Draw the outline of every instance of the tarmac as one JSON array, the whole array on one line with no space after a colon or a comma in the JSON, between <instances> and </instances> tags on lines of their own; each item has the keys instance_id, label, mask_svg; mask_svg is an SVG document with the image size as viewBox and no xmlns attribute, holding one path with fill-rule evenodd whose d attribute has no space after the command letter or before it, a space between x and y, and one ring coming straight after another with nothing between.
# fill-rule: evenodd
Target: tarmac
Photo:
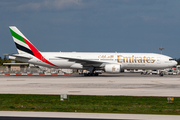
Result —
<instances>
[{"instance_id":1,"label":"tarmac","mask_svg":"<svg viewBox=\"0 0 180 120\"><path fill-rule=\"evenodd\" d=\"M153 96L176 97L180 97L179 90L180 92L180 75L169 75L162 77L161 77L157 75L141 75L138 73L130 73L124 74L126 73L122 74L114 75L105 74L98 76L92 76L88 77L80 76L76 74L68 76L63 76L65 75L59 76L0 76L0 93L3 94L48 94L59 95L63 94L72 95L108 95L117 96L121 95L126 96Z\"/></svg>"},{"instance_id":2,"label":"tarmac","mask_svg":"<svg viewBox=\"0 0 180 120\"><path fill-rule=\"evenodd\" d=\"M120 74L103 74L99 76L93 76L85 77L81 75L75 74L68 76L61 75L57 76L0 76L0 94L48 94L59 95L63 94L72 95L101 95L106 96L104 95L123 96L153 96L176 97L180 97L179 90L180 92L180 75L166 75L162 77L155 75L140 75L140 73L122 73ZM78 111L73 113L55 112L38 112L4 111L0 111L0 119L5 116L20 117L30 117L28 118L37 117L42 117L51 118L49 117L58 118L71 118L72 120L75 118L110 119L132 119L155 120L160 120L158 119L169 120L171 119L176 120L180 120L180 115L159 115L125 114L116 114L94 113L78 113Z\"/></svg>"}]
</instances>

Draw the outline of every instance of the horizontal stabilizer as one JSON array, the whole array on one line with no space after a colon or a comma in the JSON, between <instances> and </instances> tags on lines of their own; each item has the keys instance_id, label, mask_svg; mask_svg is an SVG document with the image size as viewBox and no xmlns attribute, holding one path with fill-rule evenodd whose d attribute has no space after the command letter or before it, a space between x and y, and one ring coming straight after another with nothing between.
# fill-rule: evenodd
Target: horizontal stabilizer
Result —
<instances>
[{"instance_id":1,"label":"horizontal stabilizer","mask_svg":"<svg viewBox=\"0 0 180 120\"><path fill-rule=\"evenodd\" d=\"M21 56L17 55L9 54L3 54L6 56L10 56L19 58L28 59L32 59L32 57Z\"/></svg>"}]
</instances>

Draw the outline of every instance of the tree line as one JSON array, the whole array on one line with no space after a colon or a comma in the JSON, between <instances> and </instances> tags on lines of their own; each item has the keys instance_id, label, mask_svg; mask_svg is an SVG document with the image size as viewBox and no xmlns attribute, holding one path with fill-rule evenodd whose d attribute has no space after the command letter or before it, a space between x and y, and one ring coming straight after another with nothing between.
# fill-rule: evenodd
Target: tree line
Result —
<instances>
[{"instance_id":1,"label":"tree line","mask_svg":"<svg viewBox=\"0 0 180 120\"><path fill-rule=\"evenodd\" d=\"M0 56L0 66L3 66L3 63L10 63L12 60L6 58L8 57L4 56L4 58L1 58Z\"/></svg>"},{"instance_id":2,"label":"tree line","mask_svg":"<svg viewBox=\"0 0 180 120\"><path fill-rule=\"evenodd\" d=\"M180 58L176 59L175 59L178 63L179 66L180 64Z\"/></svg>"},{"instance_id":3,"label":"tree line","mask_svg":"<svg viewBox=\"0 0 180 120\"><path fill-rule=\"evenodd\" d=\"M8 59L5 55L4 58L0 57L0 66L3 66L3 63L11 63L11 61L15 61L15 63L22 63L22 62L14 60Z\"/></svg>"}]
</instances>

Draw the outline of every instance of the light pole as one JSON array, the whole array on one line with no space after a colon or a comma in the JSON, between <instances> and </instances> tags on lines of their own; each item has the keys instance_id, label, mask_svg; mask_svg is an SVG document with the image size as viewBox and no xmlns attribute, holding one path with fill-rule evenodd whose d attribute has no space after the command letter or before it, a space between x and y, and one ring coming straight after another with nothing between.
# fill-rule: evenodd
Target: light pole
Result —
<instances>
[{"instance_id":1,"label":"light pole","mask_svg":"<svg viewBox=\"0 0 180 120\"><path fill-rule=\"evenodd\" d=\"M163 49L162 47L158 49L161 50L161 54L162 54L162 50L166 49L164 48Z\"/></svg>"}]
</instances>

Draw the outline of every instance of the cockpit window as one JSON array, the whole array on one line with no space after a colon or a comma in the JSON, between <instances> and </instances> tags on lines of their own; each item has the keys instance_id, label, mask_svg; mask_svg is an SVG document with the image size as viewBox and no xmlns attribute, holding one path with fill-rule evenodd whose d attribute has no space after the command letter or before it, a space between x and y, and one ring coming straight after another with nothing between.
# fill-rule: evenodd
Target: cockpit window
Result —
<instances>
[{"instance_id":1,"label":"cockpit window","mask_svg":"<svg viewBox=\"0 0 180 120\"><path fill-rule=\"evenodd\" d=\"M176 59L169 59L169 61L174 61Z\"/></svg>"}]
</instances>

